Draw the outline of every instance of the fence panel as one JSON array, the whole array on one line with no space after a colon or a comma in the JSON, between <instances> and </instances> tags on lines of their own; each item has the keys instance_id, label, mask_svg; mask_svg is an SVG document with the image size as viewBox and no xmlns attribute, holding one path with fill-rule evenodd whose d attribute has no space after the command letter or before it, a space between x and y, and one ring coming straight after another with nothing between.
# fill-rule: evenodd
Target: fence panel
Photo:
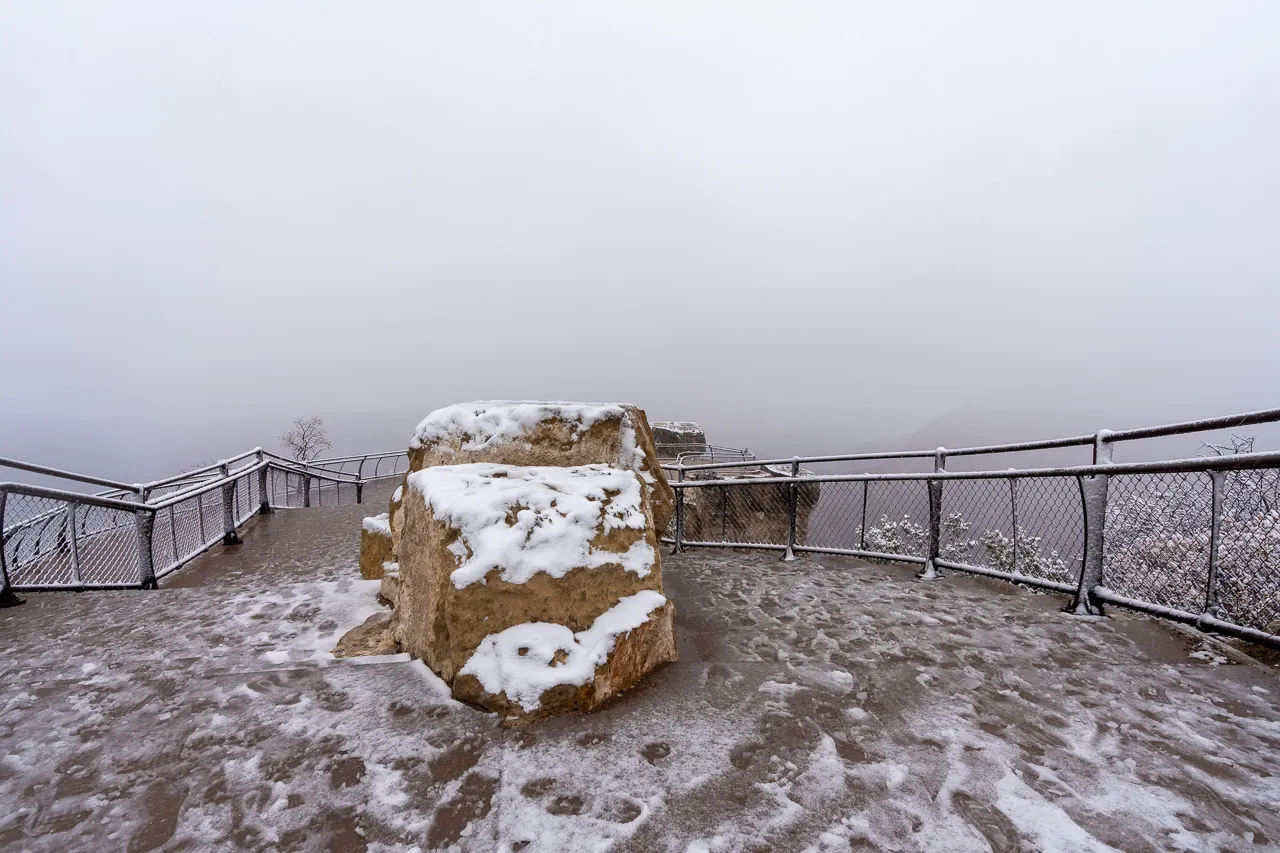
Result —
<instances>
[{"instance_id":1,"label":"fence panel","mask_svg":"<svg viewBox=\"0 0 1280 853\"><path fill-rule=\"evenodd\" d=\"M1216 583L1217 616L1223 620L1280 635L1280 471L1272 468L1254 471L1227 472L1223 479L1222 514L1219 537Z\"/></svg>"},{"instance_id":2,"label":"fence panel","mask_svg":"<svg viewBox=\"0 0 1280 853\"><path fill-rule=\"evenodd\" d=\"M1123 596L1193 613L1202 612L1208 591L1212 506L1212 476L1205 471L1111 476L1105 528L1103 586Z\"/></svg>"}]
</instances>

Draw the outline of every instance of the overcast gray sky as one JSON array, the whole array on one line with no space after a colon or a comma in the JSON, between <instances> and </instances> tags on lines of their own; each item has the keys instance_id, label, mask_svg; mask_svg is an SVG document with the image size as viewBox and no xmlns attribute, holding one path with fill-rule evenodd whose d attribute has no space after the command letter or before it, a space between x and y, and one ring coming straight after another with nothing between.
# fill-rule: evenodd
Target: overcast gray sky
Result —
<instances>
[{"instance_id":1,"label":"overcast gray sky","mask_svg":"<svg viewBox=\"0 0 1280 853\"><path fill-rule=\"evenodd\" d=\"M1280 405L1280 4L1264 2L882 3L145 3L3 2L0 6L0 301L5 356L0 453L134 479L266 444L297 414L325 416L340 451L401 447L423 414L447 402L498 397L627 400L654 417L702 419L716 441L778 452L832 452L872 442L899 443L927 426L1009 440Z\"/></svg>"}]
</instances>

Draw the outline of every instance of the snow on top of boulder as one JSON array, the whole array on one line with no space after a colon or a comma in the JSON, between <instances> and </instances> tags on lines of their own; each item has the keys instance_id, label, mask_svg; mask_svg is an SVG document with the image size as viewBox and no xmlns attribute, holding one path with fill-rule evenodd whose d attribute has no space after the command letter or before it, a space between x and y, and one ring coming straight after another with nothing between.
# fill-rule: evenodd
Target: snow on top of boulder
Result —
<instances>
[{"instance_id":1,"label":"snow on top of boulder","mask_svg":"<svg viewBox=\"0 0 1280 853\"><path fill-rule=\"evenodd\" d=\"M664 428L672 431L681 432L702 432L703 428L700 423L691 421L655 421L650 425L655 428Z\"/></svg>"},{"instance_id":2,"label":"snow on top of boulder","mask_svg":"<svg viewBox=\"0 0 1280 853\"><path fill-rule=\"evenodd\" d=\"M459 673L474 675L489 694L505 693L508 699L519 704L527 711L537 710L544 692L558 685L582 686L593 680L596 667L606 662L614 647L617 637L643 625L653 611L666 604L667 599L657 591L645 590L620 599L618 603L595 619L590 628L576 633L561 624L537 622L518 625L485 637ZM561 651L566 656L558 663L554 660Z\"/></svg>"},{"instance_id":3,"label":"snow on top of boulder","mask_svg":"<svg viewBox=\"0 0 1280 853\"><path fill-rule=\"evenodd\" d=\"M430 442L456 438L462 441L462 450L478 450L520 439L544 421L559 420L576 426L575 436L589 429L598 422L623 417L626 405L617 403L608 404L552 401L477 401L448 406L434 411L419 423L409 446L415 450Z\"/></svg>"},{"instance_id":4,"label":"snow on top of boulder","mask_svg":"<svg viewBox=\"0 0 1280 853\"><path fill-rule=\"evenodd\" d=\"M458 531L461 536L450 547L460 566L450 575L457 589L481 581L489 571L500 568L503 581L522 584L541 571L558 579L577 567L596 568L613 563L644 578L655 563L655 551L642 537L623 553L594 548L592 542L598 534L626 528L644 531L646 524L640 481L636 472L599 464L573 467L530 467L476 463L450 466L434 466L408 475L409 487L423 496L435 519Z\"/></svg>"},{"instance_id":5,"label":"snow on top of boulder","mask_svg":"<svg viewBox=\"0 0 1280 853\"><path fill-rule=\"evenodd\" d=\"M388 513L382 513L378 515L364 518L362 526L365 531L378 534L391 535Z\"/></svg>"}]
</instances>

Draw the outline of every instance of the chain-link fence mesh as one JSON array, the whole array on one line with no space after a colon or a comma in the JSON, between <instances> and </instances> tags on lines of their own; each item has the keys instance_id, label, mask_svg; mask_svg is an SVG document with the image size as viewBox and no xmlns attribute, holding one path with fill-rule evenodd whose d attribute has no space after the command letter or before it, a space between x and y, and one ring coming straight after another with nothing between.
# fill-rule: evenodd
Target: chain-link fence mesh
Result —
<instances>
[{"instance_id":1,"label":"chain-link fence mesh","mask_svg":"<svg viewBox=\"0 0 1280 853\"><path fill-rule=\"evenodd\" d=\"M139 579L135 514L131 511L14 493L6 497L4 541L5 564L14 587L51 586L79 587L83 585L133 583Z\"/></svg>"},{"instance_id":2,"label":"chain-link fence mesh","mask_svg":"<svg viewBox=\"0 0 1280 853\"><path fill-rule=\"evenodd\" d=\"M925 481L866 481L867 495L866 523L858 531L859 549L877 553L904 555L924 559L927 555L929 511L928 487ZM823 484L824 491L831 484Z\"/></svg>"},{"instance_id":3,"label":"chain-link fence mesh","mask_svg":"<svg viewBox=\"0 0 1280 853\"><path fill-rule=\"evenodd\" d=\"M684 499L684 524L683 541L786 546L788 539L789 513L789 497L786 484L752 484L749 478L725 480L723 485L686 489Z\"/></svg>"},{"instance_id":4,"label":"chain-link fence mesh","mask_svg":"<svg viewBox=\"0 0 1280 853\"><path fill-rule=\"evenodd\" d=\"M131 585L143 583L139 557L140 541L137 511L62 499L11 492L5 495L3 542L5 563L12 585L19 590L32 588ZM226 532L224 487L218 486L198 494L188 494L221 478L221 472L196 475L149 489L148 505L176 501L154 511L151 533L151 563L158 577L172 571L222 539ZM271 467L265 472L269 503L280 508L307 506L306 491L310 492L312 506L334 506L357 502L357 483ZM250 458L232 463L228 491L234 524L239 527L260 511L263 499L256 459ZM383 471L394 468L389 459Z\"/></svg>"},{"instance_id":5,"label":"chain-link fence mesh","mask_svg":"<svg viewBox=\"0 0 1280 853\"><path fill-rule=\"evenodd\" d=\"M1265 469L1225 473L1222 484L1222 517L1220 526L1216 583L1217 616L1223 620L1280 635L1280 470Z\"/></svg>"},{"instance_id":6,"label":"chain-link fence mesh","mask_svg":"<svg viewBox=\"0 0 1280 853\"><path fill-rule=\"evenodd\" d=\"M861 550L860 534L865 520L863 510L871 505L863 499L870 496L865 482L831 482L822 484L820 497L810 516L805 535L797 538L800 544L818 548L850 550Z\"/></svg>"},{"instance_id":7,"label":"chain-link fence mesh","mask_svg":"<svg viewBox=\"0 0 1280 853\"><path fill-rule=\"evenodd\" d=\"M1128 599L1194 614L1205 612L1236 625L1280 635L1280 469L1254 471L1110 474L1104 534L1103 586ZM948 479L943 482L938 555L945 562L994 570L1059 589L1077 587L1084 563L1085 521L1080 482L1076 476ZM806 483L803 476L797 480L797 544L802 547L892 555L922 560L929 546L929 501L927 480L859 480ZM683 488L685 504L684 543L786 545L790 505L789 484L752 483L750 477L725 478L723 485ZM1214 477L1220 477L1221 509L1216 575L1209 589Z\"/></svg>"},{"instance_id":8,"label":"chain-link fence mesh","mask_svg":"<svg viewBox=\"0 0 1280 853\"><path fill-rule=\"evenodd\" d=\"M1202 612L1208 592L1212 507L1212 476L1204 472L1117 475L1110 478L1104 539L1103 585L1124 596L1193 613Z\"/></svg>"}]
</instances>

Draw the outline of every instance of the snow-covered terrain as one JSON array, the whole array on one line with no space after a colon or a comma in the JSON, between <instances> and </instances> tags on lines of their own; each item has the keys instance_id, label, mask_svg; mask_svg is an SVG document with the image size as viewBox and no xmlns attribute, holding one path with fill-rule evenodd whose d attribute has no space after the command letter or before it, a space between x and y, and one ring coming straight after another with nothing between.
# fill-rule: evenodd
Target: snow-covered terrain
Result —
<instances>
[{"instance_id":1,"label":"snow-covered terrain","mask_svg":"<svg viewBox=\"0 0 1280 853\"><path fill-rule=\"evenodd\" d=\"M457 704L422 664L401 657L334 662L325 651L341 632L374 611L373 584L357 578L356 557L363 506L278 513L245 532L246 546L208 556L174 578L194 586L152 592L33 594L28 604L0 615L0 850L146 850L773 851L918 850L922 851L1265 850L1280 844L1280 680L1260 667L1234 664L1163 626L1139 618L1077 619L1057 612L1063 602L1000 583L952 576L931 585L914 582L909 569L822 558L782 564L772 555L706 552L664 559L667 595L676 602L681 661L663 668L606 710L502 731L493 716Z\"/></svg>"}]
</instances>

